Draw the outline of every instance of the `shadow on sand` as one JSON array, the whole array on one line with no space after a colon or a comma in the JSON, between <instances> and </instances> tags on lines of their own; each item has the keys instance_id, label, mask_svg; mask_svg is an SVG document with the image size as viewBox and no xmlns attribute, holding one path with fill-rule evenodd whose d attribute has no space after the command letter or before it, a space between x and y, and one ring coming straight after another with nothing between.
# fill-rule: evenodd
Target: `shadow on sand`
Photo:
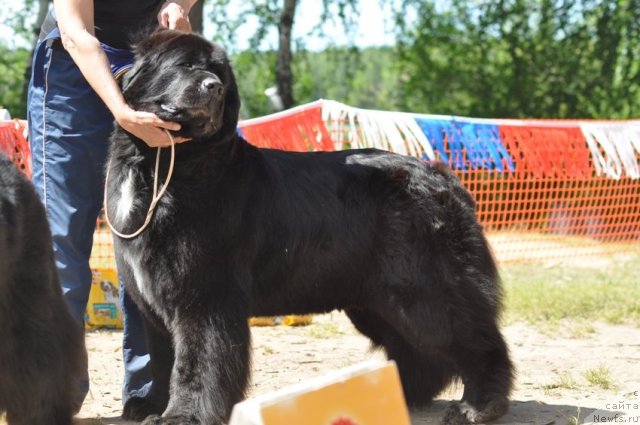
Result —
<instances>
[{"instance_id":1,"label":"shadow on sand","mask_svg":"<svg viewBox=\"0 0 640 425\"><path fill-rule=\"evenodd\" d=\"M595 411L613 416L618 412L600 410L596 407L591 407L587 405L574 405L548 404L536 401L511 401L509 413L492 424L525 425L565 425L582 424L584 420ZM440 424L445 412L452 402L443 400L437 400L427 408L417 411L411 411L411 417L412 425L433 425ZM106 417L102 418L88 418L77 420L76 425L136 425L137 422L124 421L118 417Z\"/></svg>"},{"instance_id":2,"label":"shadow on sand","mask_svg":"<svg viewBox=\"0 0 640 425\"><path fill-rule=\"evenodd\" d=\"M519 425L523 424L548 425L565 425L582 424L587 417L591 415L597 410L602 414L607 414L614 415L618 412L601 410L597 407L592 407L585 403L573 405L549 404L537 401L511 401L509 413L492 424L500 424ZM451 401L437 400L427 408L417 411L411 411L412 425L432 425L441 424L441 420L447 409L452 403Z\"/></svg>"}]
</instances>

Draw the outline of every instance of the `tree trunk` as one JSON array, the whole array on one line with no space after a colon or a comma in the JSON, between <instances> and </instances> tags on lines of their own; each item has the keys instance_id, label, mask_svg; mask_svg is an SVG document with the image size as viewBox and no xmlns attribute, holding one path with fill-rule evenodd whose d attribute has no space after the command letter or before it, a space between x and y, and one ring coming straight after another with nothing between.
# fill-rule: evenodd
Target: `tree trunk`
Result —
<instances>
[{"instance_id":1,"label":"tree trunk","mask_svg":"<svg viewBox=\"0 0 640 425\"><path fill-rule=\"evenodd\" d=\"M205 0L198 0L194 5L190 11L189 16L190 24L191 22L193 32L201 34L203 33L203 11Z\"/></svg>"},{"instance_id":2,"label":"tree trunk","mask_svg":"<svg viewBox=\"0 0 640 425\"><path fill-rule=\"evenodd\" d=\"M284 0L283 8L281 13L278 27L279 31L279 43L276 70L276 81L278 93L282 101L283 107L286 109L291 108L295 102L293 96L293 78L291 66L292 59L291 46L291 36L297 0Z\"/></svg>"}]
</instances>

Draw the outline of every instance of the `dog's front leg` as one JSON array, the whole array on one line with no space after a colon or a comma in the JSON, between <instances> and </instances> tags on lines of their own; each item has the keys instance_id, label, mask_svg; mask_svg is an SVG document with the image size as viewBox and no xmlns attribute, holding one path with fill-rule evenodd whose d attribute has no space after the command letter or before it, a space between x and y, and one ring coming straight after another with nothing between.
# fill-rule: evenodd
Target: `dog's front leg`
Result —
<instances>
[{"instance_id":1,"label":"dog's front leg","mask_svg":"<svg viewBox=\"0 0 640 425\"><path fill-rule=\"evenodd\" d=\"M172 330L175 353L175 361L171 377L170 396L169 405L161 417L150 417L143 424L219 425L227 420L235 403L243 399L247 387L250 370L250 334L247 318L243 308L238 306L238 301L230 301L223 306L191 306L188 312L178 312Z\"/></svg>"}]
</instances>

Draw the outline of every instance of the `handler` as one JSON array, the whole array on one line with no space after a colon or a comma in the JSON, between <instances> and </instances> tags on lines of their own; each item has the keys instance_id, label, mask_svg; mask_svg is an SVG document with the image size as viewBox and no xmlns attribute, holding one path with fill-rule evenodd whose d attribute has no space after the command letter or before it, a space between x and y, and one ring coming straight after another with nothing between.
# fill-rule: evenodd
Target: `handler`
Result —
<instances>
[{"instance_id":1,"label":"handler","mask_svg":"<svg viewBox=\"0 0 640 425\"><path fill-rule=\"evenodd\" d=\"M179 124L162 120L152 113L132 110L125 102L115 76L132 63L132 55L129 49L129 34L156 22L162 27L191 31L188 14L195 0L55 0L54 5L43 26L33 59L33 69L28 92L28 118L34 185L45 206L53 238L55 257L65 298L78 322L83 324L92 278L89 262L96 220L102 205L104 186L103 172L108 148L108 140L116 119L118 124L153 147L171 145L164 129L179 130ZM123 350L125 371L123 389L124 417L127 413L127 402L132 396L145 397L151 382L145 338L139 313L121 285L121 298L124 314ZM89 390L88 371L85 380L80 385L82 390L81 403ZM187 139L175 139L181 143Z\"/></svg>"}]
</instances>

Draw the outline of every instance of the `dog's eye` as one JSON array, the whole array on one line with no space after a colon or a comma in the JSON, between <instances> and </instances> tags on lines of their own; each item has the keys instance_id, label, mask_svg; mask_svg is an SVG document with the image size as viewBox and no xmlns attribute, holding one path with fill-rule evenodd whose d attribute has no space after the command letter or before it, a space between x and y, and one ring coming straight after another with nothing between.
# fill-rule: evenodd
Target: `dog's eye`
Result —
<instances>
[{"instance_id":1,"label":"dog's eye","mask_svg":"<svg viewBox=\"0 0 640 425\"><path fill-rule=\"evenodd\" d=\"M180 64L181 67L184 67L188 69L191 69L195 66L190 62L185 62Z\"/></svg>"}]
</instances>

